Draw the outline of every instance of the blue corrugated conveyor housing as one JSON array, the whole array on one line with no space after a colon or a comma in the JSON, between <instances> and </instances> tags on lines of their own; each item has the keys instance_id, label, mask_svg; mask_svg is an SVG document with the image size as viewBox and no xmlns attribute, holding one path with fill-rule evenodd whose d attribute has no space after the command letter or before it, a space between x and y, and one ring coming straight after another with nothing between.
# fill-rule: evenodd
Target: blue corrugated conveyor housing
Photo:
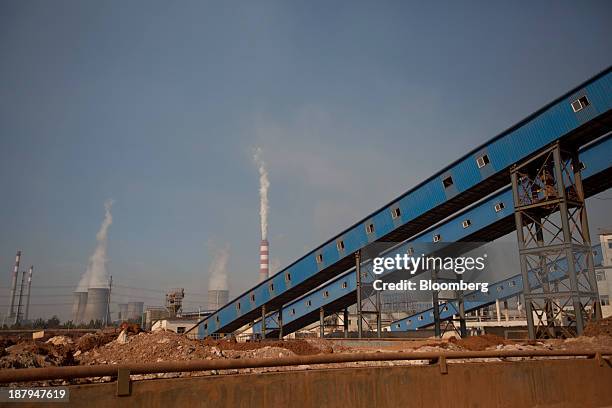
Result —
<instances>
[{"instance_id":1,"label":"blue corrugated conveyor housing","mask_svg":"<svg viewBox=\"0 0 612 408\"><path fill-rule=\"evenodd\" d=\"M582 146L612 129L612 70L609 68L575 88L487 142L473 150L393 201L336 236L265 281L255 286L200 322L200 334L205 336L217 333L229 333L257 319L261 314L262 305L270 312L303 295L325 282L345 272L353 266L353 253L375 241L392 241L401 242L508 184L510 166L533 154L553 142L560 141L569 148ZM570 104L580 97L587 97L588 104L576 113ZM485 157L487 164L480 168L476 161Z\"/></svg>"},{"instance_id":2,"label":"blue corrugated conveyor housing","mask_svg":"<svg viewBox=\"0 0 612 408\"><path fill-rule=\"evenodd\" d=\"M510 186L500 190L469 208L408 240L400 245L388 251L385 256L407 253L408 248L415 248L415 254L421 253L420 248L430 245L433 235L439 235L444 242L459 242L482 243L493 241L515 230L513 199ZM326 316L356 303L356 275L354 269L302 297L285 305L283 309L283 334L288 334L319 320L319 308L323 307ZM582 173L585 195L589 197L612 187L612 135L607 135L580 150L579 157L584 166ZM273 313L266 320L266 335L270 337L278 335L278 313ZM397 278L395 271L390 271L378 277L386 281ZM261 323L257 322L253 326L254 333L261 333ZM462 224L464 220L471 220L469 228L464 228ZM371 264L367 262L361 267L365 269L371 268ZM496 209L496 205L502 203L504 207Z\"/></svg>"},{"instance_id":3,"label":"blue corrugated conveyor housing","mask_svg":"<svg viewBox=\"0 0 612 408\"><path fill-rule=\"evenodd\" d=\"M523 279L521 274L516 275L490 285L488 292L474 291L465 294L464 303L464 311L467 313L489 306L499 300L505 300L519 295L523 290ZM433 307L399 320L392 322L390 326L391 331L400 331L417 330L434 324L434 316ZM555 263L556 270L550 272L548 276L550 282L559 281L567 278L567 259L562 259ZM449 319L459 314L459 308L456 301L440 303L440 320ZM602 264L602 257L600 245L593 246L594 260L594 264L597 266ZM540 282L532 271L529 274L529 281L532 288L540 288Z\"/></svg>"}]
</instances>

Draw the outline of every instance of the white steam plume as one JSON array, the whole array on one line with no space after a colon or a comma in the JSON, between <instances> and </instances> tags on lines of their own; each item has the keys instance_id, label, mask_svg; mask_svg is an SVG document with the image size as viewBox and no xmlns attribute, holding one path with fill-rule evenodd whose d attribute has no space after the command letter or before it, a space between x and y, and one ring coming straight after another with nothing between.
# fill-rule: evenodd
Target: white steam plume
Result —
<instances>
[{"instance_id":1,"label":"white steam plume","mask_svg":"<svg viewBox=\"0 0 612 408\"><path fill-rule=\"evenodd\" d=\"M220 248L210 245L209 251L212 257L212 260L209 267L209 290L228 290L228 280L227 269L230 253L229 245Z\"/></svg>"},{"instance_id":2,"label":"white steam plume","mask_svg":"<svg viewBox=\"0 0 612 408\"><path fill-rule=\"evenodd\" d=\"M258 168L259 174L260 187L259 191L260 197L260 209L261 231L261 239L263 240L267 239L268 225L268 212L269 208L268 203L268 190L270 185L266 165L262 157L262 148L256 147L254 154L254 160Z\"/></svg>"},{"instance_id":3,"label":"white steam plume","mask_svg":"<svg viewBox=\"0 0 612 408\"><path fill-rule=\"evenodd\" d=\"M106 268L107 260L107 254L108 230L112 223L112 219L111 208L114 202L111 198L104 203L105 211L105 217L96 236L97 245L93 254L90 258L88 267L86 271L82 276L77 288L76 292L85 292L89 288L108 288L109 280Z\"/></svg>"}]
</instances>

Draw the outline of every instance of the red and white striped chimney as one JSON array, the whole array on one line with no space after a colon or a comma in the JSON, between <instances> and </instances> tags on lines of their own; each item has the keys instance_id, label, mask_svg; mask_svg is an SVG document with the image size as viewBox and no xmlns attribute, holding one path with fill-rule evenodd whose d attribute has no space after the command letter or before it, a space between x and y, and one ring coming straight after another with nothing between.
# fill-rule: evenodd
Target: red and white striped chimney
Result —
<instances>
[{"instance_id":1,"label":"red and white striped chimney","mask_svg":"<svg viewBox=\"0 0 612 408\"><path fill-rule=\"evenodd\" d=\"M269 277L269 245L268 241L264 239L260 244L260 274L259 272L260 277L259 281L261 282L265 280Z\"/></svg>"},{"instance_id":2,"label":"red and white striped chimney","mask_svg":"<svg viewBox=\"0 0 612 408\"><path fill-rule=\"evenodd\" d=\"M17 251L14 268L12 274L12 280L10 290L11 288L10 297L10 303L8 312L8 316L11 317L15 316L15 309L14 311L15 303L16 291L19 267L21 255L21 251Z\"/></svg>"}]
</instances>

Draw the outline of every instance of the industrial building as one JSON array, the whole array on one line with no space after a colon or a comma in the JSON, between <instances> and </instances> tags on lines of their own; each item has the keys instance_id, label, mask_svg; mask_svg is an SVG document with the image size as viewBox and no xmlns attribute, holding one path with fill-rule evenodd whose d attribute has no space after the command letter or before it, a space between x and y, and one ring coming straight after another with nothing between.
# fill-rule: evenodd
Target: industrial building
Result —
<instances>
[{"instance_id":1,"label":"industrial building","mask_svg":"<svg viewBox=\"0 0 612 408\"><path fill-rule=\"evenodd\" d=\"M612 230L601 230L599 235L600 239L601 257L602 258L601 267L596 268L596 276L603 316L606 317L612 315L612 308L610 301L612 294Z\"/></svg>"},{"instance_id":2,"label":"industrial building","mask_svg":"<svg viewBox=\"0 0 612 408\"><path fill-rule=\"evenodd\" d=\"M197 318L178 318L167 318L155 321L152 326L151 331L165 330L174 332L178 334L184 333L193 327L198 323L199 319Z\"/></svg>"}]
</instances>

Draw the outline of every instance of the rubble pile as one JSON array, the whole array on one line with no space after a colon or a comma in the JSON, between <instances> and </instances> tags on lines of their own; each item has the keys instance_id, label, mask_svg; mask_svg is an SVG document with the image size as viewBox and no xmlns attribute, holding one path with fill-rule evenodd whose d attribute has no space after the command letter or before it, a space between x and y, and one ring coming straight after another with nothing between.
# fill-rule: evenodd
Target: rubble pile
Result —
<instances>
[{"instance_id":1,"label":"rubble pile","mask_svg":"<svg viewBox=\"0 0 612 408\"><path fill-rule=\"evenodd\" d=\"M142 332L124 327L122 331L88 333L79 337L64 335L34 340L8 336L0 338L0 369L80 365L147 363L198 360L229 359L268 359L329 353L352 353L401 351L429 352L498 350L593 350L612 349L611 318L587 326L586 335L577 338L534 341L514 341L490 334L463 338L435 339L359 342L350 343L352 347L344 346L343 342L316 338L299 340L239 342L232 340L198 340L168 331ZM256 372L324 368L329 365L246 369L235 372ZM343 363L345 367L419 364L415 361ZM204 373L185 373L150 375L141 378L152 378L188 375L216 375L215 370Z\"/></svg>"},{"instance_id":2,"label":"rubble pile","mask_svg":"<svg viewBox=\"0 0 612 408\"><path fill-rule=\"evenodd\" d=\"M86 352L97 347L100 347L112 341L116 338L116 334L112 333L87 333L79 338L76 343L76 349L82 352Z\"/></svg>"},{"instance_id":3,"label":"rubble pile","mask_svg":"<svg viewBox=\"0 0 612 408\"><path fill-rule=\"evenodd\" d=\"M240 343L233 341L208 339L203 341L192 339L171 332L157 331L152 333L142 332L136 335L127 335L121 334L114 340L96 348L85 350L75 356L81 364L117 364L135 362L151 362L197 360L201 359L270 358L286 357L293 355L309 355L330 352L331 349L321 349L304 340L286 341L275 341Z\"/></svg>"},{"instance_id":4,"label":"rubble pile","mask_svg":"<svg viewBox=\"0 0 612 408\"><path fill-rule=\"evenodd\" d=\"M333 349L327 341L317 341L313 339L303 340L294 340L272 341L267 340L264 342L238 342L230 340L216 340L207 339L203 341L204 344L217 347L222 350L230 350L245 351L259 349L263 347L274 347L287 349L298 355L310 355L322 353L332 353Z\"/></svg>"},{"instance_id":5,"label":"rubble pile","mask_svg":"<svg viewBox=\"0 0 612 408\"><path fill-rule=\"evenodd\" d=\"M62 366L75 365L76 363L73 356L71 344L63 344L43 343L30 340L20 342L1 349L0 356L0 369L15 368L28 368L39 367Z\"/></svg>"},{"instance_id":6,"label":"rubble pile","mask_svg":"<svg viewBox=\"0 0 612 408\"><path fill-rule=\"evenodd\" d=\"M143 332L136 335L129 335L125 337L121 334L111 341L100 346L82 351L77 357L80 363L85 365L100 364L140 363L183 360L203 359L215 356L215 351L211 347L204 345L197 341L169 332L160 331L153 333L147 333Z\"/></svg>"}]
</instances>

